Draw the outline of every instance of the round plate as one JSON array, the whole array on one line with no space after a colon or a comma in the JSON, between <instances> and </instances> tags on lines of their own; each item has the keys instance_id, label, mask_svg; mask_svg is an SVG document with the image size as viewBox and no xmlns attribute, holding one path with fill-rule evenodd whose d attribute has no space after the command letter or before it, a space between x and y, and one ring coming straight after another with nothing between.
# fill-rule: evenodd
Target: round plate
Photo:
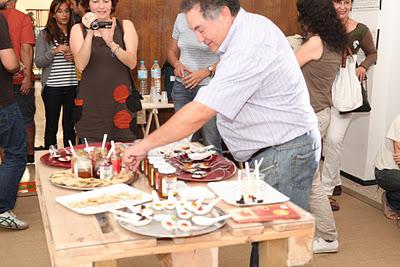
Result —
<instances>
[{"instance_id":1,"label":"round plate","mask_svg":"<svg viewBox=\"0 0 400 267\"><path fill-rule=\"evenodd\" d=\"M233 162L218 154L214 154L211 159L206 161L210 165L210 169L203 169L199 168L199 170L206 172L202 178L196 178L192 177L192 173L185 171L184 166L185 162L182 162L181 157L177 156L169 159L168 161L177 168L177 178L184 181L197 182L212 182L219 181L227 179L231 177L235 174L236 170L236 166ZM194 161L194 163L201 163L201 161Z\"/></svg>"},{"instance_id":2,"label":"round plate","mask_svg":"<svg viewBox=\"0 0 400 267\"><path fill-rule=\"evenodd\" d=\"M93 190L98 189L105 186L109 186L112 184L104 185L100 185L96 187L87 187L69 186L53 182L50 178L50 183L55 186L58 187L66 189L74 190L79 191L89 191ZM124 182L124 183L129 185L131 184L138 179L139 176L138 173L134 173L131 178Z\"/></svg>"},{"instance_id":3,"label":"round plate","mask_svg":"<svg viewBox=\"0 0 400 267\"><path fill-rule=\"evenodd\" d=\"M151 223L144 226L135 226L129 223L117 220L120 225L127 230L141 235L150 236L158 238L175 238L188 237L206 234L217 230L225 225L226 220L221 221L214 224L210 226L199 226L192 223L192 230L189 232L183 232L179 230L169 231L162 227L161 222L158 222L153 219ZM215 207L210 213L215 217L225 215L225 213L221 208ZM166 213L164 214L176 215L176 209L173 210L155 211L155 214Z\"/></svg>"}]
</instances>

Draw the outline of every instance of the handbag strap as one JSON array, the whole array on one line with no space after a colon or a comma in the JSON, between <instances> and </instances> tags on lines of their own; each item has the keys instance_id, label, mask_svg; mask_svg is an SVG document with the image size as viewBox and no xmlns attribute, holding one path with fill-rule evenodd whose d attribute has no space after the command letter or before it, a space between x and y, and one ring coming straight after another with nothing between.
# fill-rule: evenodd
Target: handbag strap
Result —
<instances>
[{"instance_id":1,"label":"handbag strap","mask_svg":"<svg viewBox=\"0 0 400 267\"><path fill-rule=\"evenodd\" d=\"M353 54L350 48L350 47L347 46L346 48L342 49L342 62L341 67L344 68L346 67L346 60L348 55L351 55L349 56L353 57Z\"/></svg>"}]
</instances>

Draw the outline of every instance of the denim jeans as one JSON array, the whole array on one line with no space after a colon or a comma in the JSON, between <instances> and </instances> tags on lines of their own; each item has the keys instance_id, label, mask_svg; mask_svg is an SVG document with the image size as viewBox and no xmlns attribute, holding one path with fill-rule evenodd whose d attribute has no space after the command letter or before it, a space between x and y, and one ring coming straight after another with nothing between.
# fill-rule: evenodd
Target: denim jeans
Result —
<instances>
[{"instance_id":1,"label":"denim jeans","mask_svg":"<svg viewBox=\"0 0 400 267\"><path fill-rule=\"evenodd\" d=\"M375 175L378 185L383 188L386 192L386 196L389 207L394 210L400 211L400 170L394 169L386 169L380 170L376 168L375 169Z\"/></svg>"},{"instance_id":2,"label":"denim jeans","mask_svg":"<svg viewBox=\"0 0 400 267\"><path fill-rule=\"evenodd\" d=\"M26 135L24 123L21 113L17 104L15 103L8 106L0 106L0 147L2 147L4 151L4 160L0 167L0 213L13 209L15 205L17 195L18 185L21 179L25 169L27 157L26 142Z\"/></svg>"},{"instance_id":3,"label":"denim jeans","mask_svg":"<svg viewBox=\"0 0 400 267\"><path fill-rule=\"evenodd\" d=\"M74 101L76 97L76 86L57 87L53 87L45 86L42 93L42 96L45 108L46 125L45 128L45 148L48 149L50 145L58 144L56 138L58 129L58 125L61 109L63 107L62 127L63 125L63 139L64 147L69 146L68 141L69 139L75 145L75 134L73 117Z\"/></svg>"},{"instance_id":4,"label":"denim jeans","mask_svg":"<svg viewBox=\"0 0 400 267\"><path fill-rule=\"evenodd\" d=\"M265 181L273 187L284 194L289 197L292 202L306 210L309 210L309 203L312 181L316 171L320 158L321 147L320 142L320 135L318 129L314 129L308 133L280 145L270 147L255 157L251 159L250 165L254 167L255 160L260 161L263 157L263 161L260 167L260 172L265 174ZM250 266L254 267L258 266L258 243L253 243L250 261Z\"/></svg>"},{"instance_id":5,"label":"denim jeans","mask_svg":"<svg viewBox=\"0 0 400 267\"><path fill-rule=\"evenodd\" d=\"M199 135L200 134L202 138L204 145L213 145L218 154L222 154L221 137L218 131L216 124L216 117L214 117L205 124L199 131L199 132L194 134L191 141L198 141ZM187 89L180 81L175 81L172 91L172 98L173 98L175 113L179 110L185 105L194 100L195 96L202 86L196 86L193 90Z\"/></svg>"}]
</instances>

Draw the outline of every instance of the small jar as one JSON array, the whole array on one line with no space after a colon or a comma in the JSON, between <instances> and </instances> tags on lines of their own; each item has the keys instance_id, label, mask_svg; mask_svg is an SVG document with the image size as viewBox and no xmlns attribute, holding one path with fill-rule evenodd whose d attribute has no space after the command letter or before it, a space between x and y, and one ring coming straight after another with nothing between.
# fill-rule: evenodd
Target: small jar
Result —
<instances>
[{"instance_id":1,"label":"small jar","mask_svg":"<svg viewBox=\"0 0 400 267\"><path fill-rule=\"evenodd\" d=\"M154 182L153 189L157 192L159 187L160 189L161 185L160 173L159 170L160 168L171 167L171 164L167 163L164 159L163 161L158 161L154 163Z\"/></svg>"},{"instance_id":2,"label":"small jar","mask_svg":"<svg viewBox=\"0 0 400 267\"><path fill-rule=\"evenodd\" d=\"M120 153L119 150L116 149L116 152L112 154L111 160L112 166L112 171L113 175L116 175L120 173L122 169L122 158Z\"/></svg>"},{"instance_id":3,"label":"small jar","mask_svg":"<svg viewBox=\"0 0 400 267\"><path fill-rule=\"evenodd\" d=\"M99 165L99 178L102 179L108 179L112 178L113 174L113 168L111 162L106 158L102 158Z\"/></svg>"},{"instance_id":4,"label":"small jar","mask_svg":"<svg viewBox=\"0 0 400 267\"><path fill-rule=\"evenodd\" d=\"M161 198L167 198L170 193L174 196L178 195L177 194L177 181L176 170L174 167L170 166L166 166L159 169L158 168L159 174L159 178L160 184L159 182L160 187L158 189L158 193Z\"/></svg>"},{"instance_id":5,"label":"small jar","mask_svg":"<svg viewBox=\"0 0 400 267\"><path fill-rule=\"evenodd\" d=\"M74 160L73 166L74 170L74 173L76 177L85 178L91 178L92 176L92 161L89 156L85 153L86 154L77 155L76 159L75 157Z\"/></svg>"}]
</instances>

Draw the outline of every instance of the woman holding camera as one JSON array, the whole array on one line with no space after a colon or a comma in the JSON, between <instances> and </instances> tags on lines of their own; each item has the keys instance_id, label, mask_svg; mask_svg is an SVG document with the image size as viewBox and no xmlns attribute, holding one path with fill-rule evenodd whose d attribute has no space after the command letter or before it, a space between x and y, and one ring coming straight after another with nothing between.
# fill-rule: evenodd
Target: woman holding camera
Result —
<instances>
[{"instance_id":1,"label":"woman holding camera","mask_svg":"<svg viewBox=\"0 0 400 267\"><path fill-rule=\"evenodd\" d=\"M117 0L83 0L83 5L90 10L82 19L83 24L74 25L71 32L71 49L75 60L77 71L83 71L75 104L76 128L79 138L85 137L91 142L101 141L105 132L112 140L124 142L135 140L136 116L134 108L134 103L138 96L133 96L134 86L130 74L130 70L135 68L137 59L138 37L133 23L128 20L119 21L111 16L117 6Z\"/></svg>"},{"instance_id":2,"label":"woman holding camera","mask_svg":"<svg viewBox=\"0 0 400 267\"><path fill-rule=\"evenodd\" d=\"M63 118L62 118L64 146L68 146L68 140L74 142L75 136L73 118L73 113L74 99L76 95L76 87L78 83L75 72L74 60L68 43L70 31L72 26L71 17L71 11L67 0L53 0L49 10L49 14L45 29L40 32L37 41L35 59L35 63L39 68L43 68L42 73L42 96L45 108L46 125L45 128L45 148L47 149L51 145L57 144L56 136L58 129L58 124L61 108L63 108Z\"/></svg>"}]
</instances>

